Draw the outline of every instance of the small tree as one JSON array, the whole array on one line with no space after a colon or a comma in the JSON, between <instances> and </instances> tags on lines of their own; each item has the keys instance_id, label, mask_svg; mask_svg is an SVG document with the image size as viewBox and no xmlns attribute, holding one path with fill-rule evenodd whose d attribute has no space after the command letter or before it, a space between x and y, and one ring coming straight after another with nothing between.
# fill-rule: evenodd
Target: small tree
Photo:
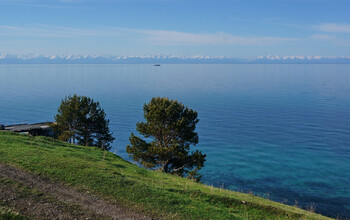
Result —
<instances>
[{"instance_id":1,"label":"small tree","mask_svg":"<svg viewBox=\"0 0 350 220\"><path fill-rule=\"evenodd\" d=\"M152 99L149 103L144 105L144 117L147 122L138 122L135 129L142 135L147 138L154 138L149 142L138 137L132 133L129 139L131 145L127 145L127 152L132 155L133 159L148 168L158 169L163 172L183 176L187 175L187 177L199 181L201 176L196 172L204 166L206 155L197 150L190 153L190 146L198 144L198 135L195 131L196 125L198 123L197 112L187 107L175 100L171 100L164 98L157 97Z\"/></svg>"},{"instance_id":2,"label":"small tree","mask_svg":"<svg viewBox=\"0 0 350 220\"><path fill-rule=\"evenodd\" d=\"M74 96L69 96L62 100L55 118L56 123L53 125L58 137L58 139L70 142L70 143L88 146L95 146L107 150L111 149L110 145L114 139L109 129L109 121L106 117L104 110L100 107L99 102L95 102L93 99L83 96L72 95Z\"/></svg>"}]
</instances>

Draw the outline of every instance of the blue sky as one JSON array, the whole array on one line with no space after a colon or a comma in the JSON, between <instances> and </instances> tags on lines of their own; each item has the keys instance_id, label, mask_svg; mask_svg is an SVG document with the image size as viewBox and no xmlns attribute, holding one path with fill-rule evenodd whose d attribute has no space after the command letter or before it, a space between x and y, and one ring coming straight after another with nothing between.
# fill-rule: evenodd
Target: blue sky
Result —
<instances>
[{"instance_id":1,"label":"blue sky","mask_svg":"<svg viewBox=\"0 0 350 220\"><path fill-rule=\"evenodd\" d=\"M269 55L340 56L350 56L350 0L344 0L0 0L0 52L14 54L24 54L65 55L69 54L80 55L114 55L121 56L160 55L158 54L185 56L204 55L211 56L252 57Z\"/></svg>"}]
</instances>

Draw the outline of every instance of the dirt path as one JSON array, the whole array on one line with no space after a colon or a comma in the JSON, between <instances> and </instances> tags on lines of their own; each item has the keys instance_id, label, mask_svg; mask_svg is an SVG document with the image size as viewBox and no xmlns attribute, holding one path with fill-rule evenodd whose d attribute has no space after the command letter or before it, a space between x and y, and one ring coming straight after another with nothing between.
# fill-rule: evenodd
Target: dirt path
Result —
<instances>
[{"instance_id":1,"label":"dirt path","mask_svg":"<svg viewBox=\"0 0 350 220\"><path fill-rule=\"evenodd\" d=\"M38 176L33 175L11 166L0 163L0 175L3 179L0 183L0 201L5 201L5 203L15 205L16 209L22 208L27 216L28 212L30 217L44 219L94 219L98 218L115 219L152 219L132 211L120 204L113 204L96 196L73 189L73 188L56 183ZM4 179L12 180L5 184Z\"/></svg>"},{"instance_id":2,"label":"dirt path","mask_svg":"<svg viewBox=\"0 0 350 220\"><path fill-rule=\"evenodd\" d=\"M106 216L98 215L88 210L84 210L80 207L76 205L65 202L59 201L50 196L46 195L17 183L4 178L0 177L0 193L1 205L5 205L6 207L10 207L25 216L30 217L34 219L77 219L100 219L107 218Z\"/></svg>"}]
</instances>

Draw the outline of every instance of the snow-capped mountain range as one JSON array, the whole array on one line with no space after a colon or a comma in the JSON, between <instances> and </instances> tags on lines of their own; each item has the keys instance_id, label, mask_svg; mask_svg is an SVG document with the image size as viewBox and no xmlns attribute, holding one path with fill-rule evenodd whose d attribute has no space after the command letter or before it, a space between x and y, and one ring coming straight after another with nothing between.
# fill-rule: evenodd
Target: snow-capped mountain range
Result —
<instances>
[{"instance_id":1,"label":"snow-capped mountain range","mask_svg":"<svg viewBox=\"0 0 350 220\"><path fill-rule=\"evenodd\" d=\"M5 53L0 53L0 64L159 64L233 64L306 64L350 64L350 56L346 57L308 56L260 56L256 58L249 59L220 56L215 57L205 56L193 56L189 57L183 56L169 56L165 55L149 56L100 56L86 55L82 56L72 55L59 55L55 56L35 55L12 55Z\"/></svg>"}]
</instances>

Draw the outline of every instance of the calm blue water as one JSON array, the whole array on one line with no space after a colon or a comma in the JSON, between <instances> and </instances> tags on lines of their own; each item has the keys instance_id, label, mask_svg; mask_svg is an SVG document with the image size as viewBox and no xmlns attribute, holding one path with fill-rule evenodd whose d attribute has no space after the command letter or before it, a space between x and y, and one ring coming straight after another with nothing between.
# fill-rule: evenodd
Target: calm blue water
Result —
<instances>
[{"instance_id":1,"label":"calm blue water","mask_svg":"<svg viewBox=\"0 0 350 220\"><path fill-rule=\"evenodd\" d=\"M52 121L61 99L70 94L75 94L89 96L100 102L111 122L111 128L117 138L112 151L129 160L125 150L130 133L135 131L135 123L143 119L142 105L155 96L165 96L182 101L186 105L198 111L200 121L197 129L200 139L197 148L207 154L207 162L202 171L204 183L236 190L269 196L273 200L294 205L296 200L299 206L306 207L312 204L316 204L316 211L331 216L350 216L350 65L164 65L157 67L150 65L0 65L0 123L10 124L14 123Z\"/></svg>"}]
</instances>

